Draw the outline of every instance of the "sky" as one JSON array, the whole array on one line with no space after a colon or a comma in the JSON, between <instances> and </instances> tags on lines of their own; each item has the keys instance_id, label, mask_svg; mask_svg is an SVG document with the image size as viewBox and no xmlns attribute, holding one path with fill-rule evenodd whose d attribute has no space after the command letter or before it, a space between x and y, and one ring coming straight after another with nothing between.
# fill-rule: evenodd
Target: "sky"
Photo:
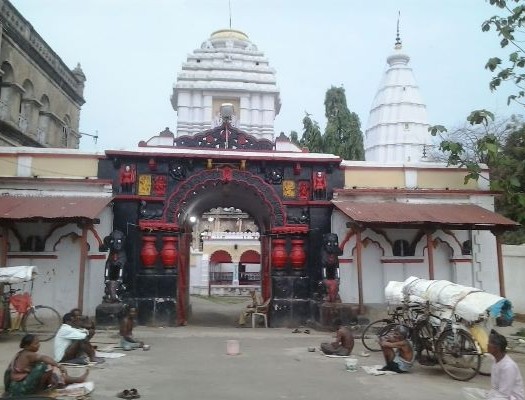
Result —
<instances>
[{"instance_id":1,"label":"sky","mask_svg":"<svg viewBox=\"0 0 525 400\"><path fill-rule=\"evenodd\" d=\"M522 106L507 106L506 101L510 88L491 93L488 86L491 74L483 68L488 58L503 55L496 34L481 32L482 22L499 11L484 0L323 0L231 0L232 29L242 30L265 55L276 72L283 107L275 121L275 132L302 131L302 119L307 111L325 130L324 103L325 92L332 86L344 86L349 109L357 114L365 131L371 105L386 67L386 57L392 53L395 40L397 19L400 11L400 35L428 110L430 125L441 124L451 128L463 125L471 110L484 108L492 111L501 118L522 112ZM168 127L175 132L177 116L170 103L173 86L186 58L217 30L229 27L229 0L10 0L13 4L72 70L79 61L87 78L79 131L100 137L96 143L88 135L81 138L80 149L87 151L135 147L140 140L146 140Z\"/></svg>"}]
</instances>

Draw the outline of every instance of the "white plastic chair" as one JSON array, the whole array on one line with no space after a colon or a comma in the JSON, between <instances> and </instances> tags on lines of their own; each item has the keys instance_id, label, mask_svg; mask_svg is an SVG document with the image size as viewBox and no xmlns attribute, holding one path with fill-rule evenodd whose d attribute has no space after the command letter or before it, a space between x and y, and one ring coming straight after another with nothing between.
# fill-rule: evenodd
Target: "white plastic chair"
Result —
<instances>
[{"instance_id":1,"label":"white plastic chair","mask_svg":"<svg viewBox=\"0 0 525 400\"><path fill-rule=\"evenodd\" d=\"M251 314L252 316L252 328L255 328L256 318L259 316L263 318L264 324L267 329L268 327L268 322L267 317L269 306L271 299L272 298L268 298L262 305L256 307L256 311Z\"/></svg>"}]
</instances>

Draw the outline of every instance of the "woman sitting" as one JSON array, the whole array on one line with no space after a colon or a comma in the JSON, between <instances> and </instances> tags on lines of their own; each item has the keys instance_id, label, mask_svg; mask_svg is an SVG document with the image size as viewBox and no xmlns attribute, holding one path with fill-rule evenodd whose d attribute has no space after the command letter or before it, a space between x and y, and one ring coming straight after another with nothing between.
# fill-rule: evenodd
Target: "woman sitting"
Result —
<instances>
[{"instance_id":1,"label":"woman sitting","mask_svg":"<svg viewBox=\"0 0 525 400\"><path fill-rule=\"evenodd\" d=\"M68 384L84 382L89 372L87 371L79 377L72 377L68 375L64 366L60 366L53 358L38 353L40 346L40 342L37 336L31 334L27 334L21 339L20 346L21 350L13 358L4 374L4 384L7 396L12 397L34 394L46 389L57 388L61 388Z\"/></svg>"}]
</instances>

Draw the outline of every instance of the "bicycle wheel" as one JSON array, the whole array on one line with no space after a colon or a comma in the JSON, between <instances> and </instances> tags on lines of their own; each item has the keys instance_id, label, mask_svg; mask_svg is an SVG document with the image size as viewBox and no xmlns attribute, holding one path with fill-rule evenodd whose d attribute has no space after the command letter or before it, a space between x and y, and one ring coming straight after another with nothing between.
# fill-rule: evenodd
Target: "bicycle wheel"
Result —
<instances>
[{"instance_id":1,"label":"bicycle wheel","mask_svg":"<svg viewBox=\"0 0 525 400\"><path fill-rule=\"evenodd\" d=\"M458 330L454 333L452 329L446 329L439 337L436 343L436 354L440 365L447 374L454 379L462 381L468 381L478 374L481 364L481 355L472 336L464 330Z\"/></svg>"},{"instance_id":2,"label":"bicycle wheel","mask_svg":"<svg viewBox=\"0 0 525 400\"><path fill-rule=\"evenodd\" d=\"M382 351L378 341L379 337L383 336L396 326L391 320L387 319L382 319L373 322L366 326L362 333L361 338L364 347L370 351L375 352Z\"/></svg>"},{"instance_id":3,"label":"bicycle wheel","mask_svg":"<svg viewBox=\"0 0 525 400\"><path fill-rule=\"evenodd\" d=\"M49 306L37 305L30 309L24 317L22 321L22 330L27 333L35 334L42 341L48 341L54 337L61 324L61 319L60 315L56 310Z\"/></svg>"}]
</instances>

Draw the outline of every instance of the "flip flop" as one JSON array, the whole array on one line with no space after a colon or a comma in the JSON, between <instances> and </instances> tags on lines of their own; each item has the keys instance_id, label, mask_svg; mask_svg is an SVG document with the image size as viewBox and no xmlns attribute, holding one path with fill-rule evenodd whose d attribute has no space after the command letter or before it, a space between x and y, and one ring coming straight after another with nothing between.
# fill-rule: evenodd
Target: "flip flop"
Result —
<instances>
[{"instance_id":1,"label":"flip flop","mask_svg":"<svg viewBox=\"0 0 525 400\"><path fill-rule=\"evenodd\" d=\"M141 397L137 390L138 389L133 388L129 390L129 394L133 397L130 398L135 399L136 399Z\"/></svg>"},{"instance_id":2,"label":"flip flop","mask_svg":"<svg viewBox=\"0 0 525 400\"><path fill-rule=\"evenodd\" d=\"M124 389L126 390L120 391L122 392L117 393L117 397L119 398L126 399L133 399L132 394L131 396L130 390Z\"/></svg>"},{"instance_id":3,"label":"flip flop","mask_svg":"<svg viewBox=\"0 0 525 400\"><path fill-rule=\"evenodd\" d=\"M306 334L310 334L310 330L309 329L305 329L307 330L304 330L305 335Z\"/></svg>"},{"instance_id":4,"label":"flip flop","mask_svg":"<svg viewBox=\"0 0 525 400\"><path fill-rule=\"evenodd\" d=\"M300 330L296 328L296 329L293 330L292 333L300 333Z\"/></svg>"}]
</instances>

